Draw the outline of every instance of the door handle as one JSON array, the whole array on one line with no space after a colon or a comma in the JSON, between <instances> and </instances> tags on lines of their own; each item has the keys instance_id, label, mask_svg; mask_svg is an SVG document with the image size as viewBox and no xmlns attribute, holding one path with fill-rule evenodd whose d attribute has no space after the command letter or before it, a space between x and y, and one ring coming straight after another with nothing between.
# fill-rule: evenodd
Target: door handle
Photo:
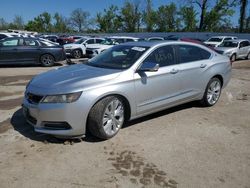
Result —
<instances>
[{"instance_id":1,"label":"door handle","mask_svg":"<svg viewBox=\"0 0 250 188\"><path fill-rule=\"evenodd\" d=\"M172 74L175 74L179 72L179 70L177 69L173 69L169 72Z\"/></svg>"},{"instance_id":2,"label":"door handle","mask_svg":"<svg viewBox=\"0 0 250 188\"><path fill-rule=\"evenodd\" d=\"M206 64L202 64L201 63L200 68L204 68L208 65Z\"/></svg>"}]
</instances>

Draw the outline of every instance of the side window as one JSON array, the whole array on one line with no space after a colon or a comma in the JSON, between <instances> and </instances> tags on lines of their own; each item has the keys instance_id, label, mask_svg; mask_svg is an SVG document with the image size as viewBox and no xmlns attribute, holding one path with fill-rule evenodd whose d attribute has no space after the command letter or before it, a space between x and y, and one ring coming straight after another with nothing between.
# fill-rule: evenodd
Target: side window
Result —
<instances>
[{"instance_id":1,"label":"side window","mask_svg":"<svg viewBox=\"0 0 250 188\"><path fill-rule=\"evenodd\" d=\"M248 41L244 41L242 42L241 42L240 46L243 47L249 46L249 42Z\"/></svg>"},{"instance_id":2,"label":"side window","mask_svg":"<svg viewBox=\"0 0 250 188\"><path fill-rule=\"evenodd\" d=\"M104 39L96 39L96 43L98 43L98 44L104 41L102 40Z\"/></svg>"},{"instance_id":3,"label":"side window","mask_svg":"<svg viewBox=\"0 0 250 188\"><path fill-rule=\"evenodd\" d=\"M6 38L8 36L1 34L0 35L0 40Z\"/></svg>"},{"instance_id":4,"label":"side window","mask_svg":"<svg viewBox=\"0 0 250 188\"><path fill-rule=\"evenodd\" d=\"M86 44L94 44L95 43L94 39L90 39L86 41Z\"/></svg>"},{"instance_id":5,"label":"side window","mask_svg":"<svg viewBox=\"0 0 250 188\"><path fill-rule=\"evenodd\" d=\"M129 38L125 40L128 42L134 42L136 40L132 39L129 39Z\"/></svg>"},{"instance_id":6,"label":"side window","mask_svg":"<svg viewBox=\"0 0 250 188\"><path fill-rule=\"evenodd\" d=\"M151 53L144 61L145 62L153 62L159 64L160 67L162 67L176 64L174 52L174 50L173 46L167 45L169 46L166 46L158 48Z\"/></svg>"},{"instance_id":7,"label":"side window","mask_svg":"<svg viewBox=\"0 0 250 188\"><path fill-rule=\"evenodd\" d=\"M231 36L229 39L229 37L224 39L225 41L228 40L232 40Z\"/></svg>"},{"instance_id":8,"label":"side window","mask_svg":"<svg viewBox=\"0 0 250 188\"><path fill-rule=\"evenodd\" d=\"M4 46L17 46L18 44L18 39L9 39L2 42L3 47Z\"/></svg>"},{"instance_id":9,"label":"side window","mask_svg":"<svg viewBox=\"0 0 250 188\"><path fill-rule=\"evenodd\" d=\"M24 41L24 45L27 46L38 46L38 42L37 44L36 40L29 39L25 39Z\"/></svg>"},{"instance_id":10,"label":"side window","mask_svg":"<svg viewBox=\"0 0 250 188\"><path fill-rule=\"evenodd\" d=\"M195 46L187 45L179 45L178 50L179 57L180 63L184 63L196 61L202 60L209 59L211 55L211 53L205 50Z\"/></svg>"}]
</instances>

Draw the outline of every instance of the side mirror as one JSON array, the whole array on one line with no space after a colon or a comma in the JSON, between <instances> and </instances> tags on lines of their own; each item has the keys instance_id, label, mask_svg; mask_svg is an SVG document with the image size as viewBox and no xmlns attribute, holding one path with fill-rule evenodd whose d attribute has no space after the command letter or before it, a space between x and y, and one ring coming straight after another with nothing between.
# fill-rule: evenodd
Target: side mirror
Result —
<instances>
[{"instance_id":1,"label":"side mirror","mask_svg":"<svg viewBox=\"0 0 250 188\"><path fill-rule=\"evenodd\" d=\"M138 68L137 72L157 72L159 68L159 64L152 62L145 62Z\"/></svg>"}]
</instances>

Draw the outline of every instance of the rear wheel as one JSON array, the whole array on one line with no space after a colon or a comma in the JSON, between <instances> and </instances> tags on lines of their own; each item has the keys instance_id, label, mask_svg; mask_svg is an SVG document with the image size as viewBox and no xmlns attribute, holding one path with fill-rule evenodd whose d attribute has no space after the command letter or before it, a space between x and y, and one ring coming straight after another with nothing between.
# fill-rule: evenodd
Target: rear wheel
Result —
<instances>
[{"instance_id":1,"label":"rear wheel","mask_svg":"<svg viewBox=\"0 0 250 188\"><path fill-rule=\"evenodd\" d=\"M125 110L123 101L118 97L114 96L110 96L101 100L94 105L91 110L89 114L88 121L88 129L92 135L102 139L107 139L111 138L116 135L122 126L124 122L125 118Z\"/></svg>"},{"instance_id":2,"label":"rear wheel","mask_svg":"<svg viewBox=\"0 0 250 188\"><path fill-rule=\"evenodd\" d=\"M76 59L78 59L82 57L82 51L78 49L77 49L72 52L72 56Z\"/></svg>"},{"instance_id":3,"label":"rear wheel","mask_svg":"<svg viewBox=\"0 0 250 188\"><path fill-rule=\"evenodd\" d=\"M40 57L40 63L43 65L41 66L48 67L53 66L55 62L55 60L53 56L49 54L45 54Z\"/></svg>"},{"instance_id":4,"label":"rear wheel","mask_svg":"<svg viewBox=\"0 0 250 188\"><path fill-rule=\"evenodd\" d=\"M221 92L221 82L218 78L214 77L215 78L212 78L209 82L207 86L202 100L201 99L201 103L205 106L209 106L207 107L215 105L219 99Z\"/></svg>"}]
</instances>

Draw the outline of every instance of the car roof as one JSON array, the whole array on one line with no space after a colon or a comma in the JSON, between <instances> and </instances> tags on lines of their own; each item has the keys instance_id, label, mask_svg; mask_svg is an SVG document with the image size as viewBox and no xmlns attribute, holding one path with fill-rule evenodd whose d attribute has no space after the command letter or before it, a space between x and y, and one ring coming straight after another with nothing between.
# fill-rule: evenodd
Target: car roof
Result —
<instances>
[{"instance_id":1,"label":"car roof","mask_svg":"<svg viewBox=\"0 0 250 188\"><path fill-rule=\"evenodd\" d=\"M233 40L225 40L228 41L239 42L246 41L250 41L247 39L235 39Z\"/></svg>"},{"instance_id":2,"label":"car roof","mask_svg":"<svg viewBox=\"0 0 250 188\"><path fill-rule=\"evenodd\" d=\"M145 41L133 42L123 43L119 45L129 45L134 46L149 47L149 48L152 47L157 46L163 44L186 44L195 46L206 47L203 45L191 42L179 41L174 41L168 40L170 41Z\"/></svg>"},{"instance_id":3,"label":"car roof","mask_svg":"<svg viewBox=\"0 0 250 188\"><path fill-rule=\"evenodd\" d=\"M224 38L228 37L237 38L236 36L213 36L209 38Z\"/></svg>"}]
</instances>

